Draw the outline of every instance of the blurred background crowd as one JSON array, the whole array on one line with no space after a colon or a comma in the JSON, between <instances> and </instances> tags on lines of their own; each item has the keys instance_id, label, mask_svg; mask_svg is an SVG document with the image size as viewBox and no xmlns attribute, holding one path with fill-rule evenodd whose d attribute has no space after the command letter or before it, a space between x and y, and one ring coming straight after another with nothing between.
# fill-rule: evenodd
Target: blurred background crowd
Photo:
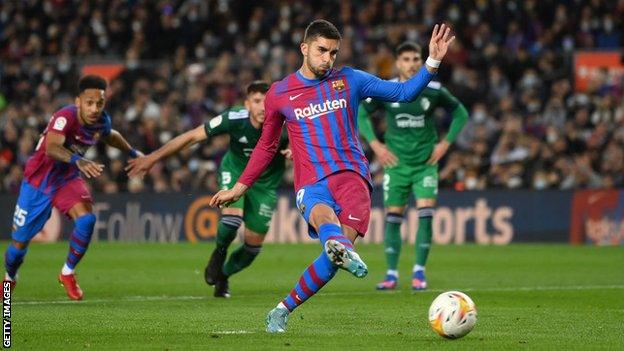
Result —
<instances>
[{"instance_id":1,"label":"blurred background crowd","mask_svg":"<svg viewBox=\"0 0 624 351\"><path fill-rule=\"evenodd\" d=\"M620 50L623 46L624 0L563 1L535 0L417 1L320 1L286 0L282 1L104 0L18 0L0 2L0 192L17 193L25 163L53 111L74 101L76 83L84 64L119 62L126 67L110 84L107 108L114 125L136 148L148 153L178 134L196 126L233 105L242 103L244 85L255 79L278 80L300 67L299 45L306 25L315 18L324 18L336 24L344 36L336 66L349 65L391 79L394 75L393 48L405 40L416 41L426 48L433 24L443 21L453 25L457 38L437 77L467 108L471 117L452 149L440 165L440 187L461 190L504 188L559 189L624 187L624 115L623 82L614 82L606 71L590 82L587 91L575 92L572 67L575 50ZM87 153L107 164L104 176L90 182L95 191L110 193L122 192L216 190L215 170L227 148L227 137L220 137L159 164L145 180L128 180L123 169L127 156L101 145ZM450 123L450 114L442 110L435 115L442 135ZM375 181L380 182L382 171L371 155ZM285 176L285 187L292 183L292 170ZM380 134L384 126L378 118Z\"/></svg>"}]
</instances>

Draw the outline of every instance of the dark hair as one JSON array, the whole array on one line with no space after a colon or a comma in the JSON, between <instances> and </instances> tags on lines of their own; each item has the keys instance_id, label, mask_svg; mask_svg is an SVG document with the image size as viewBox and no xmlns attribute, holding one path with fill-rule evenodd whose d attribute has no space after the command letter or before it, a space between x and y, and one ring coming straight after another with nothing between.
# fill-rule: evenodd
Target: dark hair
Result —
<instances>
[{"instance_id":1,"label":"dark hair","mask_svg":"<svg viewBox=\"0 0 624 351\"><path fill-rule=\"evenodd\" d=\"M407 41L406 41L397 46L395 50L395 57L399 57L402 53L407 52L415 52L419 54L421 54L421 46L413 42Z\"/></svg>"},{"instance_id":2,"label":"dark hair","mask_svg":"<svg viewBox=\"0 0 624 351\"><path fill-rule=\"evenodd\" d=\"M318 37L322 37L327 39L340 40L342 39L341 35L337 28L330 22L325 20L319 19L311 22L306 28L303 41L306 42L312 41Z\"/></svg>"},{"instance_id":3,"label":"dark hair","mask_svg":"<svg viewBox=\"0 0 624 351\"><path fill-rule=\"evenodd\" d=\"M107 83L105 79L99 76L95 75L88 75L81 77L78 83L78 94L80 94L87 89L95 89L106 90L107 86Z\"/></svg>"},{"instance_id":4,"label":"dark hair","mask_svg":"<svg viewBox=\"0 0 624 351\"><path fill-rule=\"evenodd\" d=\"M259 93L266 94L269 89L269 84L266 82L261 80L257 80L252 82L247 86L246 91L247 96L251 95L253 93Z\"/></svg>"}]
</instances>

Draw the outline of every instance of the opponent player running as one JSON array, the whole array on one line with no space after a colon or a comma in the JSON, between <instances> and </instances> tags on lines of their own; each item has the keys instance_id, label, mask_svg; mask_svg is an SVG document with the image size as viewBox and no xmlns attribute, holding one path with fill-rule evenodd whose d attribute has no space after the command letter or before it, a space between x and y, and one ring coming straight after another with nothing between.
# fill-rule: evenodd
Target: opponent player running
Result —
<instances>
[{"instance_id":1,"label":"opponent player running","mask_svg":"<svg viewBox=\"0 0 624 351\"><path fill-rule=\"evenodd\" d=\"M272 159L276 151L282 126L285 120L294 158L295 174L296 203L310 227L310 235L320 239L324 252L307 268L291 293L267 315L267 332L284 332L289 313L313 295L333 277L339 267L358 277L367 275L367 267L354 250L352 242L367 231L370 211L370 175L367 162L358 139L356 117L359 101L367 97L393 101L411 101L421 92L430 80L454 37L450 37L450 28L435 26L430 44L430 57L425 66L411 79L403 83L384 81L370 74L347 67L338 70L333 68L342 37L334 25L324 20L315 20L307 27L300 48L304 58L300 70L273 84L265 99L266 119L262 135L244 172L232 189L218 192L213 198L210 204L221 206L238 200L253 183Z\"/></svg>"},{"instance_id":2,"label":"opponent player running","mask_svg":"<svg viewBox=\"0 0 624 351\"><path fill-rule=\"evenodd\" d=\"M70 300L81 300L84 294L76 281L74 270L84 255L90 242L96 218L92 211L92 199L85 182L80 176L81 171L87 178L98 177L105 166L83 158L86 151L100 139L109 145L126 152L132 157L140 156L140 152L133 149L120 133L111 128L111 120L108 114L104 112L106 83L102 77L89 75L80 79L78 85L78 95L75 100L75 105L66 106L53 114L36 147L33 155L26 163L24 176L14 215L12 239L5 254L5 281L10 281L12 287L16 284L17 272L27 252L28 244L35 234L41 230L55 207L74 221L75 227L71 235L68 255L58 279L65 288Z\"/></svg>"},{"instance_id":3,"label":"opponent player running","mask_svg":"<svg viewBox=\"0 0 624 351\"><path fill-rule=\"evenodd\" d=\"M281 183L285 167L285 156L290 157L290 150L286 149L288 143L285 133L280 142L281 154L277 156L247 193L228 208L222 209L217 232L216 245L205 271L204 278L209 285L215 285L214 297L230 297L228 278L232 275L249 266L260 252L277 200L277 188ZM219 171L219 183L221 189L230 189L238 179L247 164L250 155L260 136L265 113L264 102L269 86L265 81L254 81L247 87L244 107L234 107L213 118L208 122L173 139L151 154L130 161L126 168L129 176L141 175L149 171L156 162L194 144L205 141L210 137L222 134L230 134L230 146L221 163ZM228 247L235 238L238 228L245 222L244 243L231 253L227 262L225 262Z\"/></svg>"},{"instance_id":4,"label":"opponent player running","mask_svg":"<svg viewBox=\"0 0 624 351\"><path fill-rule=\"evenodd\" d=\"M432 232L432 219L438 191L438 160L442 158L468 119L468 112L459 101L437 82L431 82L414 102L402 103L395 102L391 103L371 99L367 99L360 106L358 117L359 130L363 137L370 142L371 147L385 168L383 185L384 195L384 203L386 207L385 252L388 268L385 279L377 285L377 289L382 290L396 289L398 277L397 267L401 248L401 240L400 227L403 220L403 214L411 191L415 194L419 218L416 245L416 262L413 268L412 285L413 290L424 290L427 286L424 271L431 244ZM400 75L395 81L404 82L411 78L422 66L421 49L416 43L405 42L396 48L396 66ZM441 106L453 115L453 119L446 137L436 144L438 139L435 126L434 111ZM369 116L376 108L385 110L387 127L384 136L387 147L376 138Z\"/></svg>"}]
</instances>

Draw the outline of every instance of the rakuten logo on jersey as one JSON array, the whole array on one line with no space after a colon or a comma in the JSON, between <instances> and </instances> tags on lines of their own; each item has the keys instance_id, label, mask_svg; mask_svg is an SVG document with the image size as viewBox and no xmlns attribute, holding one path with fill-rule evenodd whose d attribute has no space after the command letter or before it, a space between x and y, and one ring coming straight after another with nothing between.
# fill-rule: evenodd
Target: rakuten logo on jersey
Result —
<instances>
[{"instance_id":1,"label":"rakuten logo on jersey","mask_svg":"<svg viewBox=\"0 0 624 351\"><path fill-rule=\"evenodd\" d=\"M294 111L295 116L298 120L304 118L313 119L335 111L347 107L347 101L343 98L336 100L325 100L323 103L315 104L310 103L309 105L303 108L295 108Z\"/></svg>"}]
</instances>

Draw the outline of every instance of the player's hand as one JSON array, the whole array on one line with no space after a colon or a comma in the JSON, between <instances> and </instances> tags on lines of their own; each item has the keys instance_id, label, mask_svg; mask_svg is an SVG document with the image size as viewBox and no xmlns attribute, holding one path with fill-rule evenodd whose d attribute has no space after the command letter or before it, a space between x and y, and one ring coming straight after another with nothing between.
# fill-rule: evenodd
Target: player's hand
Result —
<instances>
[{"instance_id":1,"label":"player's hand","mask_svg":"<svg viewBox=\"0 0 624 351\"><path fill-rule=\"evenodd\" d=\"M293 159L292 154L292 150L288 148L280 151L281 154L285 156L285 158L291 160Z\"/></svg>"},{"instance_id":2,"label":"player's hand","mask_svg":"<svg viewBox=\"0 0 624 351\"><path fill-rule=\"evenodd\" d=\"M97 163L90 160L85 159L81 159L76 161L76 165L81 172L88 178L94 178L100 176L104 168L104 164Z\"/></svg>"},{"instance_id":3,"label":"player's hand","mask_svg":"<svg viewBox=\"0 0 624 351\"><path fill-rule=\"evenodd\" d=\"M157 159L150 155L147 156L142 156L132 159L128 160L128 165L124 168L129 177L142 177L147 174L157 161Z\"/></svg>"},{"instance_id":4,"label":"player's hand","mask_svg":"<svg viewBox=\"0 0 624 351\"><path fill-rule=\"evenodd\" d=\"M225 190L220 191L211 198L209 205L213 207L220 207L218 208L226 207L230 204L239 200L244 193L247 189L246 185L240 183L236 183L231 189Z\"/></svg>"},{"instance_id":5,"label":"player's hand","mask_svg":"<svg viewBox=\"0 0 624 351\"><path fill-rule=\"evenodd\" d=\"M442 60L446 54L451 43L455 39L455 35L451 36L451 28L444 23L441 25L436 24L433 30L429 45L429 56L434 59L438 60Z\"/></svg>"},{"instance_id":6,"label":"player's hand","mask_svg":"<svg viewBox=\"0 0 624 351\"><path fill-rule=\"evenodd\" d=\"M428 163L426 164L433 165L437 164L440 159L445 155L449 148L450 144L448 141L443 139L442 141L438 142L434 148L430 157L427 162Z\"/></svg>"},{"instance_id":7,"label":"player's hand","mask_svg":"<svg viewBox=\"0 0 624 351\"><path fill-rule=\"evenodd\" d=\"M398 160L397 156L392 153L387 147L386 145L376 140L372 142L371 141L370 145L377 158L383 167L393 167L398 164Z\"/></svg>"}]
</instances>

